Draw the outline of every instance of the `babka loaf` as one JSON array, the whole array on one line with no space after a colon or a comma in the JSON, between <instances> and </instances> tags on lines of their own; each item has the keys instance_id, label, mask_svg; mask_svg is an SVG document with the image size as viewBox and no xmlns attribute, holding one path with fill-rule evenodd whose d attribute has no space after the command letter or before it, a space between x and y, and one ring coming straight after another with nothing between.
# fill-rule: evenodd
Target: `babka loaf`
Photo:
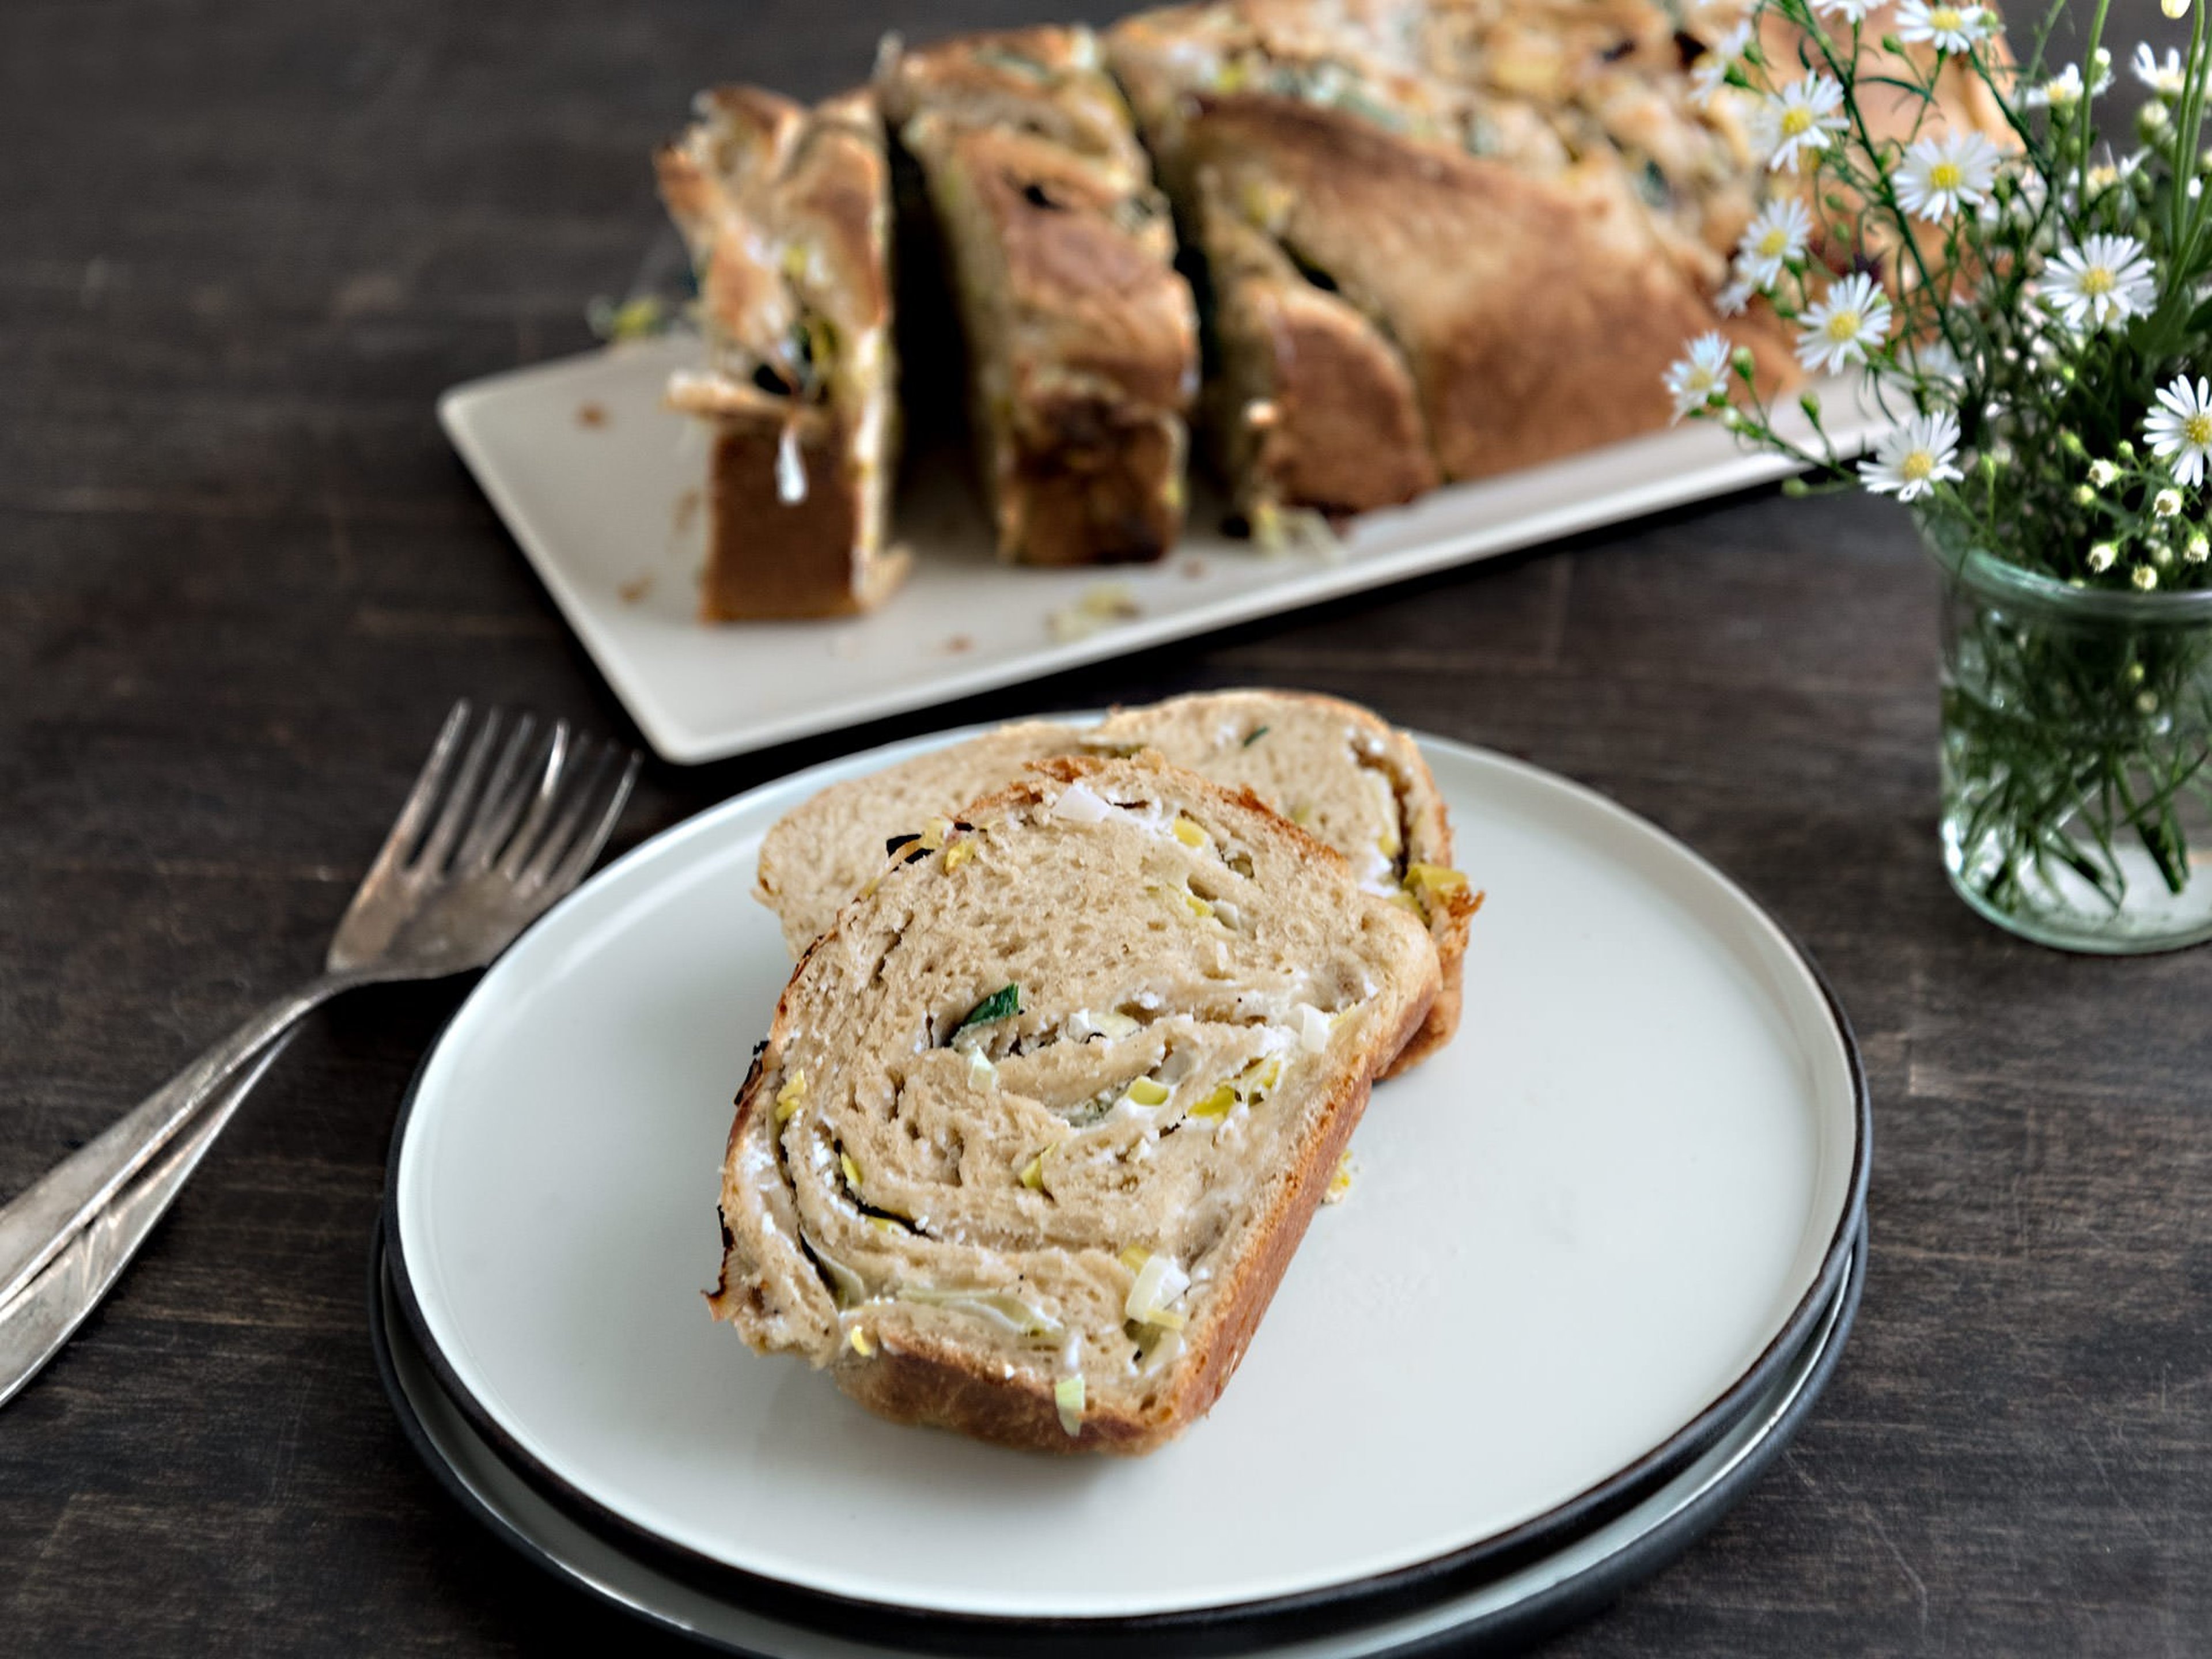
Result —
<instances>
[{"instance_id":1,"label":"babka loaf","mask_svg":"<svg viewBox=\"0 0 2212 1659\"><path fill-rule=\"evenodd\" d=\"M1240 506L1260 530L1284 507L1339 513L1409 497L1436 480L1480 478L1663 426L1670 412L1660 378L1688 336L1732 328L1778 383L1795 372L1774 327L1725 322L1714 310L1729 249L1753 211L1759 165L1737 126L1692 102L1674 13L1654 0L1232 0L1139 15L1109 31L1109 51L1208 274L1216 344L1210 432Z\"/></svg>"},{"instance_id":2,"label":"babka loaf","mask_svg":"<svg viewBox=\"0 0 2212 1659\"><path fill-rule=\"evenodd\" d=\"M1444 804L1415 743L1364 708L1334 698L1301 693L1246 690L1186 696L1152 706L1122 708L1087 729L1045 721L1020 722L832 786L784 817L768 831L759 855L756 896L776 912L794 957L829 928L840 908L919 840L933 848L969 803L1009 785L1029 763L1053 756L1150 753L1231 788L1247 790L1346 858L1362 887L1411 909L1429 925L1441 963L1442 988L1423 1025L1388 1070L1402 1071L1451 1038L1460 1018L1462 970L1470 917L1480 901L1453 865L1453 842Z\"/></svg>"},{"instance_id":3,"label":"babka loaf","mask_svg":"<svg viewBox=\"0 0 2212 1659\"><path fill-rule=\"evenodd\" d=\"M1039 1450L1149 1451L1210 1408L1239 1361L1360 1117L1372 1079L1419 1026L1438 987L1435 946L1414 916L1363 888L1343 859L1256 801L1150 759L1057 759L978 804L933 848L915 843L807 950L787 988L738 1100L721 1180L724 1271L711 1306L757 1349L801 1355L875 1412Z\"/></svg>"},{"instance_id":4,"label":"babka loaf","mask_svg":"<svg viewBox=\"0 0 2212 1659\"><path fill-rule=\"evenodd\" d=\"M876 82L886 117L924 174L967 345L972 434L1002 557L1050 566L1159 558L1179 535L1184 512L1188 414L1198 387L1197 325L1188 285L1176 270L1174 229L1123 101L1088 30L1072 27L1012 31L883 53Z\"/></svg>"},{"instance_id":5,"label":"babka loaf","mask_svg":"<svg viewBox=\"0 0 2212 1659\"><path fill-rule=\"evenodd\" d=\"M868 93L847 94L809 110L772 93L734 86L701 94L694 124L655 158L663 199L687 239L698 276L706 365L672 380L669 402L708 423L707 551L700 609L707 621L827 616L864 611L879 603L903 577L908 556L886 542L898 428L891 311L889 175L880 120Z\"/></svg>"}]
</instances>

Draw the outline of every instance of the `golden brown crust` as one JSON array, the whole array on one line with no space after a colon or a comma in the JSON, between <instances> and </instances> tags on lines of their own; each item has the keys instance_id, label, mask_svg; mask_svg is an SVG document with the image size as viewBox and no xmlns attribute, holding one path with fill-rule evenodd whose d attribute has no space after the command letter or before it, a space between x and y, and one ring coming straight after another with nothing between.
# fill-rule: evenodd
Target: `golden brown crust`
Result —
<instances>
[{"instance_id":1,"label":"golden brown crust","mask_svg":"<svg viewBox=\"0 0 2212 1659\"><path fill-rule=\"evenodd\" d=\"M1265 235L1243 222L1208 172L1198 183L1200 234L1213 294L1215 329L1221 359L1207 413L1219 464L1245 514L1268 504L1304 507L1347 514L1407 501L1438 483L1411 374L1401 356L1368 319L1340 298L1311 285Z\"/></svg>"},{"instance_id":2,"label":"golden brown crust","mask_svg":"<svg viewBox=\"0 0 2212 1659\"><path fill-rule=\"evenodd\" d=\"M927 176L963 311L980 445L1003 556L1054 565L1158 559L1181 530L1186 413L1197 390L1197 325L1188 287L1173 266L1173 236L1120 94L1097 68L1097 44L1085 30L1044 29L962 39L891 58L880 76L884 104Z\"/></svg>"},{"instance_id":3,"label":"golden brown crust","mask_svg":"<svg viewBox=\"0 0 2212 1659\"><path fill-rule=\"evenodd\" d=\"M1440 989L1425 1018L1381 1074L1383 1079L1395 1078L1416 1066L1453 1039L1462 1017L1464 962L1469 925L1486 896L1480 890L1452 894L1431 902L1437 907L1431 911L1431 933L1437 945L1441 971Z\"/></svg>"},{"instance_id":4,"label":"golden brown crust","mask_svg":"<svg viewBox=\"0 0 2212 1659\"><path fill-rule=\"evenodd\" d=\"M1359 118L1287 99L1240 96L1202 100L1191 142L1230 187L1256 192L1277 217L1273 232L1389 331L1406 350L1443 476L1462 480L1514 470L1661 427L1672 415L1661 379L1687 337L1721 324L1710 306L1662 251L1614 167L1592 164L1556 178L1535 178L1512 166L1393 136ZM1794 373L1784 351L1756 327L1733 328L1778 375Z\"/></svg>"},{"instance_id":5,"label":"golden brown crust","mask_svg":"<svg viewBox=\"0 0 2212 1659\"><path fill-rule=\"evenodd\" d=\"M964 125L1033 134L1081 155L1107 162L1137 177L1145 176L1149 165L1129 124L1127 109L1111 82L1093 74L1100 60L1096 40L1086 29L1048 25L965 34L922 46L899 46L880 70L877 85L885 119L895 127L930 109L960 111Z\"/></svg>"}]
</instances>

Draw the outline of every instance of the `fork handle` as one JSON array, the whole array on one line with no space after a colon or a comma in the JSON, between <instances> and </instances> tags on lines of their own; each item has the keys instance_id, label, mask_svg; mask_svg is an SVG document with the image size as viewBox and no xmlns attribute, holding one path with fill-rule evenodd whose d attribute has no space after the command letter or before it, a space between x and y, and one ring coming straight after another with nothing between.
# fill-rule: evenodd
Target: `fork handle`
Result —
<instances>
[{"instance_id":1,"label":"fork handle","mask_svg":"<svg viewBox=\"0 0 2212 1659\"><path fill-rule=\"evenodd\" d=\"M101 1208L162 1149L241 1064L335 994L362 981L356 976L327 974L264 1006L104 1132L59 1163L0 1209L0 1307L11 1301Z\"/></svg>"}]
</instances>

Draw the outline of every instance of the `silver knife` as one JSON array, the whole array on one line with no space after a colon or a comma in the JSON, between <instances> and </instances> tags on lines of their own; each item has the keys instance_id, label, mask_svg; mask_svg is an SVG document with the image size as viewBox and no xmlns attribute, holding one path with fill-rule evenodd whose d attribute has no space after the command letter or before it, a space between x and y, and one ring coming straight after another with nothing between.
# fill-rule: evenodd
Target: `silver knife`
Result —
<instances>
[{"instance_id":1,"label":"silver knife","mask_svg":"<svg viewBox=\"0 0 2212 1659\"><path fill-rule=\"evenodd\" d=\"M123 1272L228 1121L290 1040L289 1032L242 1067L227 1090L179 1135L167 1149L79 1231L57 1256L12 1299L0 1306L0 1407L13 1398L66 1342Z\"/></svg>"}]
</instances>

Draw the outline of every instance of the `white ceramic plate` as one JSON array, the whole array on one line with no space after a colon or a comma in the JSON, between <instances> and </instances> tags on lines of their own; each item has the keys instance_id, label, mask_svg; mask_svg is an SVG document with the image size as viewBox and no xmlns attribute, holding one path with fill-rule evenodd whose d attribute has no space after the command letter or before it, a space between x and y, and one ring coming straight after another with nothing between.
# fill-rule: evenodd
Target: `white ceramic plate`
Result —
<instances>
[{"instance_id":1,"label":"white ceramic plate","mask_svg":"<svg viewBox=\"0 0 2212 1659\"><path fill-rule=\"evenodd\" d=\"M1467 956L1467 1026L1443 1054L1379 1091L1353 1145L1360 1174L1347 1200L1318 1217L1237 1378L1210 1418L1154 1456L1129 1462L1036 1458L875 1420L799 1363L757 1356L707 1316L698 1294L716 1276L716 1176L734 1091L789 969L772 915L749 897L759 839L774 819L820 787L942 738L839 761L730 801L641 848L568 898L486 975L424 1065L393 1152L390 1231L426 1346L506 1449L584 1501L678 1550L808 1590L901 1608L989 1617L1130 1617L1326 1593L1436 1563L1552 1515L1666 1451L1765 1366L1834 1289L1864 1176L1865 1104L1847 1032L1813 970L1759 908L1680 844L1589 791L1504 757L1431 739L1422 744L1454 817L1459 860L1490 894ZM858 1535L898 1540L896 1550L855 1550Z\"/></svg>"},{"instance_id":2,"label":"white ceramic plate","mask_svg":"<svg viewBox=\"0 0 2212 1659\"><path fill-rule=\"evenodd\" d=\"M1850 1275L1806 1343L1714 1445L1639 1502L1556 1551L1458 1594L1360 1626L1259 1645L1273 1659L1370 1659L1550 1628L1611 1598L1687 1547L1744 1491L1802 1423L1835 1366L1864 1279L1863 1236ZM380 1249L372 1265L372 1328L388 1390L410 1441L456 1498L525 1556L574 1586L646 1620L724 1650L773 1659L902 1659L909 1650L789 1623L679 1577L622 1550L535 1491L471 1426L465 1412L444 1394L396 1305ZM1158 1650L1156 1644L1133 1638L1131 1651ZM1045 1637L1034 1650L1054 1651Z\"/></svg>"},{"instance_id":3,"label":"white ceramic plate","mask_svg":"<svg viewBox=\"0 0 2212 1659\"><path fill-rule=\"evenodd\" d=\"M706 453L700 425L661 406L667 374L696 356L696 342L670 339L611 349L474 381L447 392L439 405L446 430L646 738L665 759L686 763L718 758L1029 678L1771 480L1794 470L1783 459L1741 450L1725 432L1694 424L1487 482L1441 489L1408 507L1364 515L1335 549L1271 556L1215 532L1221 508L1199 498L1183 544L1159 567L1049 571L1000 565L963 477L939 477L899 507L899 533L918 553L914 575L884 608L866 619L704 626L693 618L704 530L699 493ZM1123 587L1139 611L1077 640L1055 639L1052 620L1107 582ZM1883 424L1848 384L1824 385L1830 433L1845 453L1859 448ZM1782 424L1802 441L1810 434L1793 406Z\"/></svg>"}]
</instances>

